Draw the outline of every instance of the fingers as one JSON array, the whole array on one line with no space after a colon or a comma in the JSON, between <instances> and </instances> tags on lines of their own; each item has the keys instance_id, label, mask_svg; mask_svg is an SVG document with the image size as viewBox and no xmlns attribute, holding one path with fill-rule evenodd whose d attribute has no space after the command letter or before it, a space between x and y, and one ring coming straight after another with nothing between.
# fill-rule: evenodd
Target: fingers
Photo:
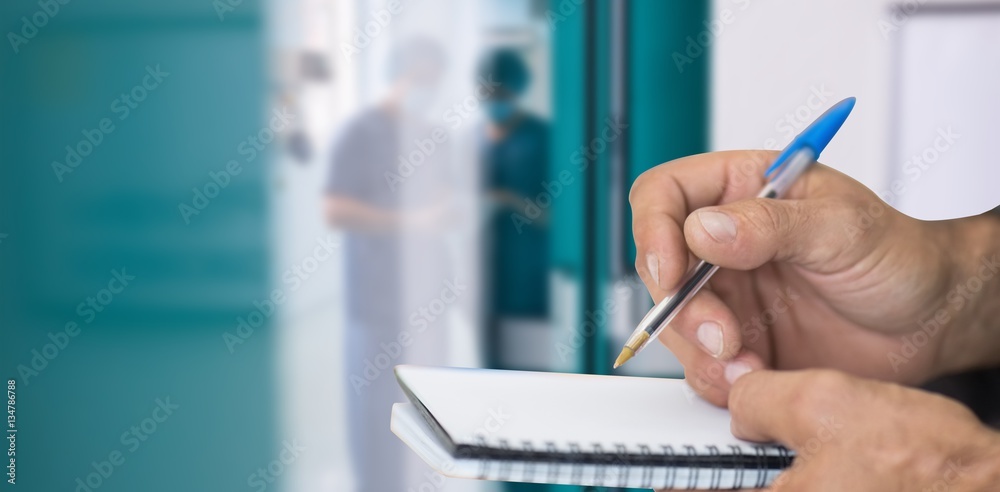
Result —
<instances>
[{"instance_id":1,"label":"fingers","mask_svg":"<svg viewBox=\"0 0 1000 492\"><path fill-rule=\"evenodd\" d=\"M752 371L740 377L733 383L729 396L728 406L732 416L732 431L735 436L752 441L777 441L790 446L807 441L816 434L820 420L849 395L853 394L852 378L836 371L824 370L792 371L765 371Z\"/></svg>"},{"instance_id":2,"label":"fingers","mask_svg":"<svg viewBox=\"0 0 1000 492\"><path fill-rule=\"evenodd\" d=\"M822 165L815 165L798 180L784 200L749 198L702 208L689 215L684 225L684 234L689 248L698 256L724 267L741 270L753 269L769 261L789 262L819 273L834 273L850 266L869 253L881 242L880 234L889 228L859 222L859 217L867 217L872 206L878 206L878 222L891 221L895 213L882 213L886 208L875 194L849 177Z\"/></svg>"},{"instance_id":3,"label":"fingers","mask_svg":"<svg viewBox=\"0 0 1000 492\"><path fill-rule=\"evenodd\" d=\"M731 359L739 353L742 348L739 321L733 312L715 293L708 289L703 289L681 310L668 327L678 333L684 341L698 347L701 351L715 359L725 361Z\"/></svg>"},{"instance_id":4,"label":"fingers","mask_svg":"<svg viewBox=\"0 0 1000 492\"><path fill-rule=\"evenodd\" d=\"M670 291L687 270L687 248L699 257L728 268L748 270L771 260L792 262L828 273L840 269L861 257L879 241L871 232L883 228L858 228L858 209L882 202L865 187L848 177L822 165L815 165L795 183L784 200L754 199L764 183L763 172L775 157L774 153L758 151L740 151L703 154L680 159L649 170L637 179L630 194L637 254L636 268L651 292Z\"/></svg>"},{"instance_id":5,"label":"fingers","mask_svg":"<svg viewBox=\"0 0 1000 492\"><path fill-rule=\"evenodd\" d=\"M633 213L633 230L637 251L636 268L651 293L662 295L674 288L687 269L689 258L688 250L683 238L683 227L686 216L696 209L754 196L763 185L763 172L774 157L774 153L758 151L741 151L704 154L682 158L646 171L634 182L629 198Z\"/></svg>"},{"instance_id":6,"label":"fingers","mask_svg":"<svg viewBox=\"0 0 1000 492\"><path fill-rule=\"evenodd\" d=\"M659 340L671 350L685 368L685 377L690 385L701 397L718 406L726 406L728 400L731 380L748 371L765 368L764 361L756 354L743 347L739 331L740 327L734 314L711 290L700 291L660 335Z\"/></svg>"},{"instance_id":7,"label":"fingers","mask_svg":"<svg viewBox=\"0 0 1000 492\"><path fill-rule=\"evenodd\" d=\"M633 232L637 248L636 269L655 302L659 301L672 289L688 268L690 255L683 236L682 228L673 220L645 209L633 208Z\"/></svg>"},{"instance_id":8,"label":"fingers","mask_svg":"<svg viewBox=\"0 0 1000 492\"><path fill-rule=\"evenodd\" d=\"M655 301L659 301L673 290L694 261L685 240L683 227L685 219L694 209L729 201L754 196L764 184L763 173L774 157L775 153L756 151L724 152L687 157L647 171L634 183L630 196L633 213L633 231L637 248L636 269ZM674 352L684 366L690 383L703 398L724 407L728 399L729 384L726 376L764 367L759 357L744 350L739 331L739 321L714 293L703 291L690 302L661 336L661 340Z\"/></svg>"},{"instance_id":9,"label":"fingers","mask_svg":"<svg viewBox=\"0 0 1000 492\"><path fill-rule=\"evenodd\" d=\"M751 270L771 261L788 262L803 266L813 271L832 272L844 267L855 258L854 238L845 227L836 225L851 224L853 211L847 202L830 200L779 200L754 198L724 205L699 209L689 216L684 225L684 234L687 244L695 255L725 268Z\"/></svg>"},{"instance_id":10,"label":"fingers","mask_svg":"<svg viewBox=\"0 0 1000 492\"><path fill-rule=\"evenodd\" d=\"M736 380L730 393L729 406L734 436L755 441L776 441L796 451L794 463L771 484L769 490L929 490L941 484L951 460L992 454L984 451L976 441L996 449L995 435L984 441L977 441L976 436L984 436L982 423L968 410L953 400L893 384L855 377L828 369L786 372L758 371L747 374ZM982 488L974 480L965 483L971 491ZM991 470L995 469L996 457L985 460ZM932 463L927 466L914 467L914 463Z\"/></svg>"},{"instance_id":11,"label":"fingers","mask_svg":"<svg viewBox=\"0 0 1000 492\"><path fill-rule=\"evenodd\" d=\"M764 369L765 365L758 354L744 350L731 360L726 362L716 360L702 354L689 358L678 356L685 368L685 379L689 385L701 397L712 404L723 408L727 406L730 398L731 388L731 381L737 380L740 376L749 372Z\"/></svg>"},{"instance_id":12,"label":"fingers","mask_svg":"<svg viewBox=\"0 0 1000 492\"><path fill-rule=\"evenodd\" d=\"M815 490L816 480L808 470L804 470L802 466L793 465L792 467L786 469L772 482L767 490L774 492L798 492L806 490Z\"/></svg>"}]
</instances>

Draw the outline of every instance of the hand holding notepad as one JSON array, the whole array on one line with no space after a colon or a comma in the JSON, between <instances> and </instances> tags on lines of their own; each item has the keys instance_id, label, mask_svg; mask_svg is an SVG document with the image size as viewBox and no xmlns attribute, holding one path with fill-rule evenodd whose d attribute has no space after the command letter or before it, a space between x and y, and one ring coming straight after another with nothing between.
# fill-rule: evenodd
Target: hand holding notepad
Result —
<instances>
[{"instance_id":1,"label":"hand holding notepad","mask_svg":"<svg viewBox=\"0 0 1000 492\"><path fill-rule=\"evenodd\" d=\"M434 469L450 477L525 482L630 487L725 489L763 487L792 462L792 452L781 446L747 442L731 436L729 412L702 401L682 380L470 369L400 366L395 373L410 401L393 406L391 430Z\"/></svg>"}]
</instances>

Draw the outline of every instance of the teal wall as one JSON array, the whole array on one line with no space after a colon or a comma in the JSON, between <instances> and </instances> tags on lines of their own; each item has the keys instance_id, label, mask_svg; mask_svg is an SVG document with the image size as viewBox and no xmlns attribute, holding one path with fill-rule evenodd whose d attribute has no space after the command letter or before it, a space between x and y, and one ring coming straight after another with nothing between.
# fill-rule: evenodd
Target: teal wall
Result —
<instances>
[{"instance_id":1,"label":"teal wall","mask_svg":"<svg viewBox=\"0 0 1000 492\"><path fill-rule=\"evenodd\" d=\"M557 24L553 37L553 142L550 174L554 177L568 169L575 181L552 206L552 253L554 266L579 282L581 310L595 310L608 295L606 289L610 279L609 228L615 222L625 228L622 262L630 272L635 253L629 208L623 207L625 217L617 222L610 220L610 199L626 200L632 181L644 171L668 160L708 151L709 79L710 56L707 52L679 69L674 60L674 52L684 53L689 37L696 37L711 14L708 1L625 0L626 86L625 118L628 124L622 136L588 159L582 159L579 152L603 131L610 116L612 62L610 1L584 2ZM579 361L582 371L605 372L605 362L611 355L601 336L596 336ZM616 146L625 146L626 166L623 188L614 195L609 187L611 154ZM553 0L549 7L556 12L569 2Z\"/></svg>"},{"instance_id":2,"label":"teal wall","mask_svg":"<svg viewBox=\"0 0 1000 492\"><path fill-rule=\"evenodd\" d=\"M15 52L7 38L0 48L0 220L0 345L2 379L17 380L18 487L29 491L78 490L76 478L84 479L117 451L124 460L99 487L103 491L237 490L247 488L248 475L277 457L281 445L274 429L273 338L269 324L261 327L231 355L221 337L268 292L266 155L249 162L237 150L238 143L265 126L265 63L260 6L248 0L220 21L210 2L69 2ZM244 170L198 215L186 224L177 207L192 200L192 189L209 183L209 171L218 171L235 158ZM51 162L65 163L66 145L75 145L105 117L116 127L76 168L58 178ZM170 73L125 117L115 100L142 82L148 66ZM38 14L38 2L19 1L0 4L0 33L21 32L24 17ZM99 312L77 306L107 287L113 270L136 277ZM144 442L121 436L133 426L151 428L154 414L162 420ZM168 399L176 407L169 415L153 409Z\"/></svg>"},{"instance_id":3,"label":"teal wall","mask_svg":"<svg viewBox=\"0 0 1000 492\"><path fill-rule=\"evenodd\" d=\"M629 107L631 127L629 133L629 184L644 171L659 164L681 157L709 151L710 79L711 44L700 57L682 61L680 69L674 57L675 53L685 56L689 38L696 39L705 28L704 22L711 19L710 2L706 0L688 1L629 0L630 22L629 37L631 62L629 83L630 103ZM634 241L629 241L627 262L632 265L635 255ZM631 227L630 213L625 225ZM630 228L626 236L631 238Z\"/></svg>"}]
</instances>

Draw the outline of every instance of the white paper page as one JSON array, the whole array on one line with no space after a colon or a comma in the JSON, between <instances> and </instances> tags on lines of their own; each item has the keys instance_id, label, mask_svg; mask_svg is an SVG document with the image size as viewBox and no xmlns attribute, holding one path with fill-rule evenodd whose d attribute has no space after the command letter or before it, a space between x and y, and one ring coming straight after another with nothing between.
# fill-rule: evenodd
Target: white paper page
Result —
<instances>
[{"instance_id":1,"label":"white paper page","mask_svg":"<svg viewBox=\"0 0 1000 492\"><path fill-rule=\"evenodd\" d=\"M572 444L577 444L580 452L593 452L598 444L604 452L618 452L623 444L628 453L640 453L645 445L658 454L667 444L683 455L685 445L694 446L700 454L709 445L718 446L720 453L729 453L730 445L748 448L754 444L734 438L731 433L729 412L699 399L683 380L650 378L604 376L410 366L400 366L396 369L397 377L423 404L455 442L461 444L478 444L481 438L490 447L501 447L504 441L512 448L520 449L528 442L536 450L546 450L546 443L553 443L559 452L570 452Z\"/></svg>"}]
</instances>

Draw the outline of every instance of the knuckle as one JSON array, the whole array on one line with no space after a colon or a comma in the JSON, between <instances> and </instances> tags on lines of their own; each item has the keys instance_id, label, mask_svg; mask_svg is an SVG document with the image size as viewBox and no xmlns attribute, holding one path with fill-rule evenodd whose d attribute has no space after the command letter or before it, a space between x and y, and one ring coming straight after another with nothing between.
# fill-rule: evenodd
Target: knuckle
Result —
<instances>
[{"instance_id":1,"label":"knuckle","mask_svg":"<svg viewBox=\"0 0 1000 492\"><path fill-rule=\"evenodd\" d=\"M753 371L743 377L730 387L729 396L729 407L732 412L732 418L736 421L742 421L743 413L744 409L752 408L754 404L759 398L760 387L754 384L747 384L753 381L756 375Z\"/></svg>"},{"instance_id":2,"label":"knuckle","mask_svg":"<svg viewBox=\"0 0 1000 492\"><path fill-rule=\"evenodd\" d=\"M736 384L731 387L729 397L729 407L733 413L731 417L735 420L739 420L740 414L739 409L743 408L747 392L747 384Z\"/></svg>"},{"instance_id":3,"label":"knuckle","mask_svg":"<svg viewBox=\"0 0 1000 492\"><path fill-rule=\"evenodd\" d=\"M643 190L647 185L647 181L649 181L652 168L639 175L634 181L630 189L628 197L629 203L632 208L635 208L638 199Z\"/></svg>"},{"instance_id":4,"label":"knuckle","mask_svg":"<svg viewBox=\"0 0 1000 492\"><path fill-rule=\"evenodd\" d=\"M744 216L751 225L756 229L770 233L780 231L788 224L790 217L786 208L766 201L763 199L757 199L747 202L744 212Z\"/></svg>"},{"instance_id":5,"label":"knuckle","mask_svg":"<svg viewBox=\"0 0 1000 492\"><path fill-rule=\"evenodd\" d=\"M657 236L655 224L648 218L643 218L633 214L632 232L634 243L636 247L636 267L644 266L645 257L645 253L655 245Z\"/></svg>"},{"instance_id":6,"label":"knuckle","mask_svg":"<svg viewBox=\"0 0 1000 492\"><path fill-rule=\"evenodd\" d=\"M704 363L698 365L697 369L697 373L711 382L724 381L725 373L725 364L719 360L713 359L705 359Z\"/></svg>"},{"instance_id":7,"label":"knuckle","mask_svg":"<svg viewBox=\"0 0 1000 492\"><path fill-rule=\"evenodd\" d=\"M712 381L699 371L689 371L694 374L687 375L685 379L690 387L697 393L702 396L706 396L713 386Z\"/></svg>"},{"instance_id":8,"label":"knuckle","mask_svg":"<svg viewBox=\"0 0 1000 492\"><path fill-rule=\"evenodd\" d=\"M629 192L628 199L630 205L634 208L647 190L657 188L656 183L663 183L671 163L667 162L658 165L644 171L634 180Z\"/></svg>"}]
</instances>

